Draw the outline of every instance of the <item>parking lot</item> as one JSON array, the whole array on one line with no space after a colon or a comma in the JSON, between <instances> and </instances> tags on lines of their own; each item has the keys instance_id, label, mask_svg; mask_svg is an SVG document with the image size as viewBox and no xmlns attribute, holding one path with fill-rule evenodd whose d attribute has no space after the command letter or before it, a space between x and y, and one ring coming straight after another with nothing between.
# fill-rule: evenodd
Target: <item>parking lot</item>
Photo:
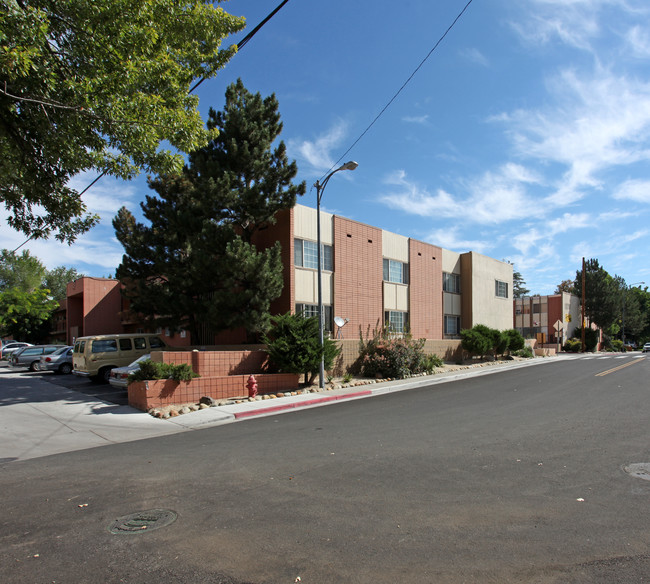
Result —
<instances>
[{"instance_id":1,"label":"parking lot","mask_svg":"<svg viewBox=\"0 0 650 584\"><path fill-rule=\"evenodd\" d=\"M76 391L113 404L122 405L128 405L128 397L126 390L117 390L108 384L96 383L87 379L70 374L67 375L57 374L53 372L30 372L26 369L13 369L13 371L27 377L38 377L50 383ZM0 368L9 369L6 361L0 361Z\"/></svg>"}]
</instances>

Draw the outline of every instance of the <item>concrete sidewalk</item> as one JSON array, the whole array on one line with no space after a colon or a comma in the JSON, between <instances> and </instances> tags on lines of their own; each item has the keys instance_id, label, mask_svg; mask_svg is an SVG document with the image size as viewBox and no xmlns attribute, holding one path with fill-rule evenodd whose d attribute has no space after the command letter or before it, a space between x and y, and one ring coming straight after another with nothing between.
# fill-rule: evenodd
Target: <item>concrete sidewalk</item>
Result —
<instances>
[{"instance_id":1,"label":"concrete sidewalk","mask_svg":"<svg viewBox=\"0 0 650 584\"><path fill-rule=\"evenodd\" d=\"M322 406L347 400L358 399L442 383L473 376L500 372L505 370L552 362L556 358L538 358L524 361L514 361L473 367L461 370L402 380L391 381L292 396L209 408L168 419L159 419L128 406L115 405L51 383L43 378L23 375L0 367L0 463L23 460L116 443L126 442L230 423L259 416L275 415L307 408Z\"/></svg>"}]
</instances>

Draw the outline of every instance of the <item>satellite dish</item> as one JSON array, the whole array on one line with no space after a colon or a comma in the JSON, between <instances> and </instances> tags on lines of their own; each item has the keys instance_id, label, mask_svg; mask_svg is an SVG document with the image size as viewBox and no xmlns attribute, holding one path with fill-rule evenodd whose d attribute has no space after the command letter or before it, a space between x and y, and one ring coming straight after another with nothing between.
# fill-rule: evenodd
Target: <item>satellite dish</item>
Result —
<instances>
[{"instance_id":1,"label":"satellite dish","mask_svg":"<svg viewBox=\"0 0 650 584\"><path fill-rule=\"evenodd\" d=\"M342 338L341 328L348 322L348 318L343 318L339 316L335 316L334 319L335 324L338 328L337 338Z\"/></svg>"}]
</instances>

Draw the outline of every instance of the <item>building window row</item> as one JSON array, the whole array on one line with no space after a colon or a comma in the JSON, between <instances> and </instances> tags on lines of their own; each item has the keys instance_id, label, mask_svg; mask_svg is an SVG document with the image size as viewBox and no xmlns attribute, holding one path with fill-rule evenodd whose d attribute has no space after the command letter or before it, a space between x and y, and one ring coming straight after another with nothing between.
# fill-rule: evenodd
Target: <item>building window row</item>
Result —
<instances>
[{"instance_id":1,"label":"building window row","mask_svg":"<svg viewBox=\"0 0 650 584\"><path fill-rule=\"evenodd\" d=\"M406 284L408 283L408 264L403 262L384 258L383 261L383 280L388 282Z\"/></svg>"},{"instance_id":2,"label":"building window row","mask_svg":"<svg viewBox=\"0 0 650 584\"><path fill-rule=\"evenodd\" d=\"M385 311L385 315L384 320L390 333L406 333L408 330L408 312L396 311Z\"/></svg>"},{"instance_id":3,"label":"building window row","mask_svg":"<svg viewBox=\"0 0 650 584\"><path fill-rule=\"evenodd\" d=\"M460 316L454 315L444 315L444 328L443 333L445 337L459 337L460 335L461 327Z\"/></svg>"},{"instance_id":4,"label":"building window row","mask_svg":"<svg viewBox=\"0 0 650 584\"><path fill-rule=\"evenodd\" d=\"M317 243L310 240L294 239L294 262L296 266L313 269L318 269L318 247ZM332 245L321 244L321 252L322 250L321 263L322 269L328 271L333 271L333 260Z\"/></svg>"},{"instance_id":5,"label":"building window row","mask_svg":"<svg viewBox=\"0 0 650 584\"><path fill-rule=\"evenodd\" d=\"M443 290L444 292L460 294L461 291L460 286L460 274L448 273L444 272L443 275Z\"/></svg>"},{"instance_id":6,"label":"building window row","mask_svg":"<svg viewBox=\"0 0 650 584\"><path fill-rule=\"evenodd\" d=\"M319 316L318 305L314 304L298 303L296 306L296 314L300 314L306 318ZM331 305L323 305L324 313L324 330L328 335L333 329L333 313Z\"/></svg>"}]
</instances>

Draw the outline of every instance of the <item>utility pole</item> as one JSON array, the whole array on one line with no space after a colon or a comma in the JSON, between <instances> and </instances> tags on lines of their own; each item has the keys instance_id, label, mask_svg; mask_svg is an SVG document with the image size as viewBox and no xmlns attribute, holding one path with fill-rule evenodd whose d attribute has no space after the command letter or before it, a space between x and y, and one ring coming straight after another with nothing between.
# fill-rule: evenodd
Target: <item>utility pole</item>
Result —
<instances>
[{"instance_id":1,"label":"utility pole","mask_svg":"<svg viewBox=\"0 0 650 584\"><path fill-rule=\"evenodd\" d=\"M585 266L585 260L583 256L582 261L582 298L581 302L582 308L582 315L581 338L581 347L583 354L585 351L585 287L586 283Z\"/></svg>"}]
</instances>

